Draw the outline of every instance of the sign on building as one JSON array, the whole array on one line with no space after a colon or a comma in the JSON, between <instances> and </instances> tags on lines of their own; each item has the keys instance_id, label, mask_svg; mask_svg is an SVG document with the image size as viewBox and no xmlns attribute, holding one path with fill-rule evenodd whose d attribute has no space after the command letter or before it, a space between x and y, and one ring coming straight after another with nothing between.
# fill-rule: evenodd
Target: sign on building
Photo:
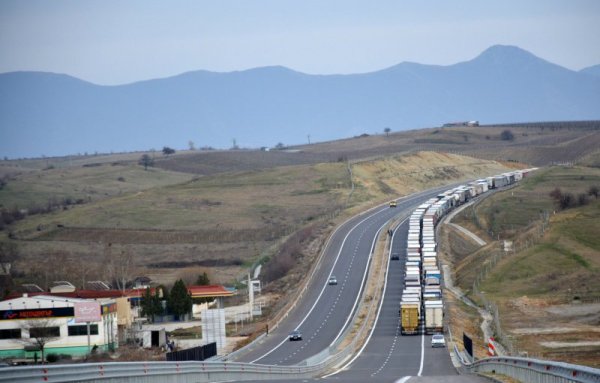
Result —
<instances>
[{"instance_id":1,"label":"sign on building","mask_svg":"<svg viewBox=\"0 0 600 383\"><path fill-rule=\"evenodd\" d=\"M101 315L100 304L97 302L76 302L74 308L75 323L97 322L101 321Z\"/></svg>"}]
</instances>

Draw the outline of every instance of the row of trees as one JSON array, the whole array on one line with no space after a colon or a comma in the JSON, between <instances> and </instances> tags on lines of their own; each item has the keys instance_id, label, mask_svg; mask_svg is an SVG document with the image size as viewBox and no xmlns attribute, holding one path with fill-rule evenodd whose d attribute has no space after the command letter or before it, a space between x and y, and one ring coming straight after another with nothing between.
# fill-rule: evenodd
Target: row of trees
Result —
<instances>
[{"instance_id":1,"label":"row of trees","mask_svg":"<svg viewBox=\"0 0 600 383\"><path fill-rule=\"evenodd\" d=\"M591 186L586 193L581 193L576 196L572 193L568 192L564 192L558 187L548 194L552 197L559 209L564 210L570 208L587 205L589 202L589 197L593 196L596 200L600 194L600 190L598 186Z\"/></svg>"},{"instance_id":2,"label":"row of trees","mask_svg":"<svg viewBox=\"0 0 600 383\"><path fill-rule=\"evenodd\" d=\"M142 315L148 318L153 322L156 316L168 314L175 315L178 320L191 312L193 303L204 303L212 301L212 298L192 299L186 286L182 279L178 279L169 292L165 287L156 288L153 294L150 288L147 288L140 304L142 311ZM199 276L196 282L197 285L209 285L210 281L208 276L205 272ZM163 297L160 296L161 289Z\"/></svg>"},{"instance_id":3,"label":"row of trees","mask_svg":"<svg viewBox=\"0 0 600 383\"><path fill-rule=\"evenodd\" d=\"M138 162L139 165L143 166L146 171L148 167L150 167L154 166L154 158L147 154L143 154L140 158ZM163 154L166 156L168 156L175 153L176 151L175 149L165 146L164 146L162 150ZM195 150L191 148L193 148L193 144L190 140L190 150Z\"/></svg>"}]
</instances>

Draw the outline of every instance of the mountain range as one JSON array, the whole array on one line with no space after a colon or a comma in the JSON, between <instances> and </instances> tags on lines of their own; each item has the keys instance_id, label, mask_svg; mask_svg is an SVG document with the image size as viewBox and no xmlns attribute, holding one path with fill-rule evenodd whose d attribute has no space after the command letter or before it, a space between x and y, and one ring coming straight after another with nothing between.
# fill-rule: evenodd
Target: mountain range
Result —
<instances>
[{"instance_id":1,"label":"mountain range","mask_svg":"<svg viewBox=\"0 0 600 383\"><path fill-rule=\"evenodd\" d=\"M375 72L349 75L311 75L276 66L224 73L196 71L171 77L115 86L96 85L67 75L41 72L14 72L0 74L0 156L10 158L66 155L66 154L157 149L167 146L179 149L187 148L190 140L198 147L230 148L234 143L242 147L273 146L280 142L288 145L350 137L366 133L382 133L387 126L393 131L436 126L455 121L478 120L483 124L536 121L600 119L600 65L577 72L551 63L517 47L496 45L489 48L472 60L447 66L425 65L407 62Z\"/></svg>"}]
</instances>

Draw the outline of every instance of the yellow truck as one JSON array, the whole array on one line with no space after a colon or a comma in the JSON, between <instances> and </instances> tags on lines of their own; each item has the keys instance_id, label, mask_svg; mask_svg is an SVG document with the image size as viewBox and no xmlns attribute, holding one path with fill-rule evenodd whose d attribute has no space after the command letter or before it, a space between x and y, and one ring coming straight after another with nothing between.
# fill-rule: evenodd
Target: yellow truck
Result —
<instances>
[{"instance_id":1,"label":"yellow truck","mask_svg":"<svg viewBox=\"0 0 600 383\"><path fill-rule=\"evenodd\" d=\"M419 333L420 311L420 302L408 302L404 301L400 303L401 329L401 335L411 335Z\"/></svg>"}]
</instances>

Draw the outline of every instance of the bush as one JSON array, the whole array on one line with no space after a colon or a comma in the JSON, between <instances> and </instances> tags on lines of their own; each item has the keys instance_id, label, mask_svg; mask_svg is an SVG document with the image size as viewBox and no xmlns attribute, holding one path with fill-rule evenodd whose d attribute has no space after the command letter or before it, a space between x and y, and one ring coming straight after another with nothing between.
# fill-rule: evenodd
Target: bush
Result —
<instances>
[{"instance_id":1,"label":"bush","mask_svg":"<svg viewBox=\"0 0 600 383\"><path fill-rule=\"evenodd\" d=\"M501 140L508 141L513 141L514 139L514 134L509 130L504 130L500 135Z\"/></svg>"},{"instance_id":2,"label":"bush","mask_svg":"<svg viewBox=\"0 0 600 383\"><path fill-rule=\"evenodd\" d=\"M560 209L564 210L574 206L576 205L576 201L575 196L571 193L564 193L561 197L559 201L559 203Z\"/></svg>"},{"instance_id":3,"label":"bush","mask_svg":"<svg viewBox=\"0 0 600 383\"><path fill-rule=\"evenodd\" d=\"M588 195L593 196L597 199L599 194L600 194L600 190L599 190L598 186L591 186L588 190Z\"/></svg>"},{"instance_id":4,"label":"bush","mask_svg":"<svg viewBox=\"0 0 600 383\"><path fill-rule=\"evenodd\" d=\"M58 361L59 360L59 356L56 354L48 354L46 357L47 362L50 363L54 363Z\"/></svg>"},{"instance_id":5,"label":"bush","mask_svg":"<svg viewBox=\"0 0 600 383\"><path fill-rule=\"evenodd\" d=\"M553 191L549 193L549 196L553 198L553 199L557 201L561 199L562 195L561 189L557 187L553 190Z\"/></svg>"},{"instance_id":6,"label":"bush","mask_svg":"<svg viewBox=\"0 0 600 383\"><path fill-rule=\"evenodd\" d=\"M578 203L579 206L583 206L588 204L589 201L588 198L587 194L583 193L582 193L580 194L579 194L577 199Z\"/></svg>"}]
</instances>

